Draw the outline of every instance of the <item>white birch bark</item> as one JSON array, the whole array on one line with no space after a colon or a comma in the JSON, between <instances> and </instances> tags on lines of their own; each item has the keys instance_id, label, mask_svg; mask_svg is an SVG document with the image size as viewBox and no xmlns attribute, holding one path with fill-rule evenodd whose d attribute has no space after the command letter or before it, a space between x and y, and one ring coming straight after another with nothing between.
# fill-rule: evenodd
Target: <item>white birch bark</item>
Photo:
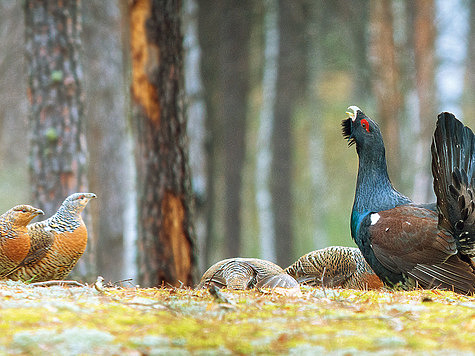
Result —
<instances>
[{"instance_id":1,"label":"white birch bark","mask_svg":"<svg viewBox=\"0 0 475 356\"><path fill-rule=\"evenodd\" d=\"M256 187L256 203L258 211L259 232L259 236L261 251L261 257L267 260L276 261L275 240L275 234L274 217L272 207L272 198L269 185L269 178L271 171L272 154L271 149L271 136L274 118L274 104L276 96L276 89L278 69L279 38L278 19L278 3L271 0L265 1L265 16L264 20L265 36L264 63L263 77L262 84L263 96L257 140Z\"/></svg>"},{"instance_id":2,"label":"white birch bark","mask_svg":"<svg viewBox=\"0 0 475 356\"><path fill-rule=\"evenodd\" d=\"M206 133L205 128L205 104L203 94L203 88L200 69L201 59L201 50L198 38L198 5L196 0L184 0L184 26L183 30L184 36L184 62L185 78L186 106L188 121L188 125L187 130L189 138L189 161L192 178L192 187L195 198L195 214L194 218L198 248L198 270L204 270L205 266L204 256L205 242L205 237L207 233L206 214L203 208L203 201L207 195L207 164L205 148Z\"/></svg>"}]
</instances>

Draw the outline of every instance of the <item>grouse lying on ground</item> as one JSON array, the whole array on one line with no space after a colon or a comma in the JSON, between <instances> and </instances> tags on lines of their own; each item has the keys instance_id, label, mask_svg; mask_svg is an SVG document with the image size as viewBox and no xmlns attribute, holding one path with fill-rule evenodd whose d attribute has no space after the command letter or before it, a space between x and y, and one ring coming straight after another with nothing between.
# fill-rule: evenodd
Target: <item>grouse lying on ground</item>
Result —
<instances>
[{"instance_id":1,"label":"grouse lying on ground","mask_svg":"<svg viewBox=\"0 0 475 356\"><path fill-rule=\"evenodd\" d=\"M375 289L380 288L384 285L367 263L358 248L345 247L339 246L333 246L318 250L313 251L301 257L293 264L285 269L287 273L296 279L299 283L314 286L339 287L354 289Z\"/></svg>"},{"instance_id":2,"label":"grouse lying on ground","mask_svg":"<svg viewBox=\"0 0 475 356\"><path fill-rule=\"evenodd\" d=\"M26 257L13 271L8 274L8 278L15 280L20 280L34 282L63 279L69 274L85 250L87 242L87 230L82 218L81 213L90 200L97 196L92 193L75 193L66 198L56 213L48 219L43 221L28 225L28 233L31 240L31 247Z\"/></svg>"},{"instance_id":3,"label":"grouse lying on ground","mask_svg":"<svg viewBox=\"0 0 475 356\"><path fill-rule=\"evenodd\" d=\"M0 216L0 278L3 278L11 272L26 256L30 248L30 239L27 230L27 225L36 216L44 214L42 210L33 207L29 205L17 205Z\"/></svg>"},{"instance_id":4,"label":"grouse lying on ground","mask_svg":"<svg viewBox=\"0 0 475 356\"><path fill-rule=\"evenodd\" d=\"M211 266L203 275L197 288L208 288L213 285L219 288L224 288L240 290L244 290L251 289L255 287L260 288L295 288L300 284L292 277L284 272L282 268L272 262L255 258L230 258L218 262Z\"/></svg>"},{"instance_id":5,"label":"grouse lying on ground","mask_svg":"<svg viewBox=\"0 0 475 356\"><path fill-rule=\"evenodd\" d=\"M434 180L434 190L437 197L437 205L416 205L411 200L394 189L388 177L383 139L378 125L364 114L359 108L351 106L348 119L342 121L344 137L349 141L349 145L355 144L359 159L359 165L355 196L351 217L351 234L369 265L385 284L409 289L415 287L448 289L461 293L475 293L475 265L471 259L475 254L475 212L473 198L473 190L475 186L475 138L471 130L463 125L451 113L441 113L438 117L432 145L432 168Z\"/></svg>"}]
</instances>

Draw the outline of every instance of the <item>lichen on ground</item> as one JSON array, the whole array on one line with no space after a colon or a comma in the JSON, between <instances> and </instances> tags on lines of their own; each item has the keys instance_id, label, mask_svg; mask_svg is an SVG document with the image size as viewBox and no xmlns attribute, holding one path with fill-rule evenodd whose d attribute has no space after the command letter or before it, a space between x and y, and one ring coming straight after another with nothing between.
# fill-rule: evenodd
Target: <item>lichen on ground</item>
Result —
<instances>
[{"instance_id":1,"label":"lichen on ground","mask_svg":"<svg viewBox=\"0 0 475 356\"><path fill-rule=\"evenodd\" d=\"M63 355L93 354L148 355L184 355L281 354L285 355L346 354L419 354L434 353L474 355L475 346L475 298L444 291L363 291L301 287L301 293L285 294L274 291L222 291L229 303L220 303L206 290L167 288L111 288L97 289L92 286L78 287L62 286L34 287L18 282L0 282L0 354Z\"/></svg>"}]
</instances>

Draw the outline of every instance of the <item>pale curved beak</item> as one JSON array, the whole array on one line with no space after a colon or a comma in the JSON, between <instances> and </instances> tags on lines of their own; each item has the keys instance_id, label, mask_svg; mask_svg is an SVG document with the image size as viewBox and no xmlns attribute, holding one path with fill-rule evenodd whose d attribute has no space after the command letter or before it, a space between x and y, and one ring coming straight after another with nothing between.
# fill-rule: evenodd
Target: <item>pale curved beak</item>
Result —
<instances>
[{"instance_id":1,"label":"pale curved beak","mask_svg":"<svg viewBox=\"0 0 475 356\"><path fill-rule=\"evenodd\" d=\"M349 117L350 118L354 121L356 120L357 112L358 111L362 111L359 108L359 107L353 105L348 107L346 113Z\"/></svg>"}]
</instances>

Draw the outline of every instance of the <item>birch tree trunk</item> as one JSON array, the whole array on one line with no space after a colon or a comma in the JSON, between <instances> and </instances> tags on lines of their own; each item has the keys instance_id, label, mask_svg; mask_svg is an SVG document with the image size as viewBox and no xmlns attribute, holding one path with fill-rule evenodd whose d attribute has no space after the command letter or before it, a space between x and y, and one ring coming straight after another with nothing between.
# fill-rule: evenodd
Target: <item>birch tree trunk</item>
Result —
<instances>
[{"instance_id":1,"label":"birch tree trunk","mask_svg":"<svg viewBox=\"0 0 475 356\"><path fill-rule=\"evenodd\" d=\"M208 159L205 149L207 137L206 126L205 122L206 116L203 88L200 69L201 61L201 50L198 39L198 2L195 0L184 0L185 15L184 22L185 66L185 83L187 103L188 133L190 141L190 166L192 177L192 185L195 207L195 226L196 230L199 261L199 270L203 271L206 266L205 255L207 230L206 201L208 189L207 185Z\"/></svg>"},{"instance_id":2,"label":"birch tree trunk","mask_svg":"<svg viewBox=\"0 0 475 356\"><path fill-rule=\"evenodd\" d=\"M262 84L263 97L257 138L256 187L256 203L258 215L259 227L259 234L261 250L261 258L276 262L275 231L273 205L273 201L270 186L271 164L273 157L272 151L270 146L274 120L274 110L276 97L278 66L279 42L278 13L278 3L272 0L265 1L264 32L264 64Z\"/></svg>"}]
</instances>

